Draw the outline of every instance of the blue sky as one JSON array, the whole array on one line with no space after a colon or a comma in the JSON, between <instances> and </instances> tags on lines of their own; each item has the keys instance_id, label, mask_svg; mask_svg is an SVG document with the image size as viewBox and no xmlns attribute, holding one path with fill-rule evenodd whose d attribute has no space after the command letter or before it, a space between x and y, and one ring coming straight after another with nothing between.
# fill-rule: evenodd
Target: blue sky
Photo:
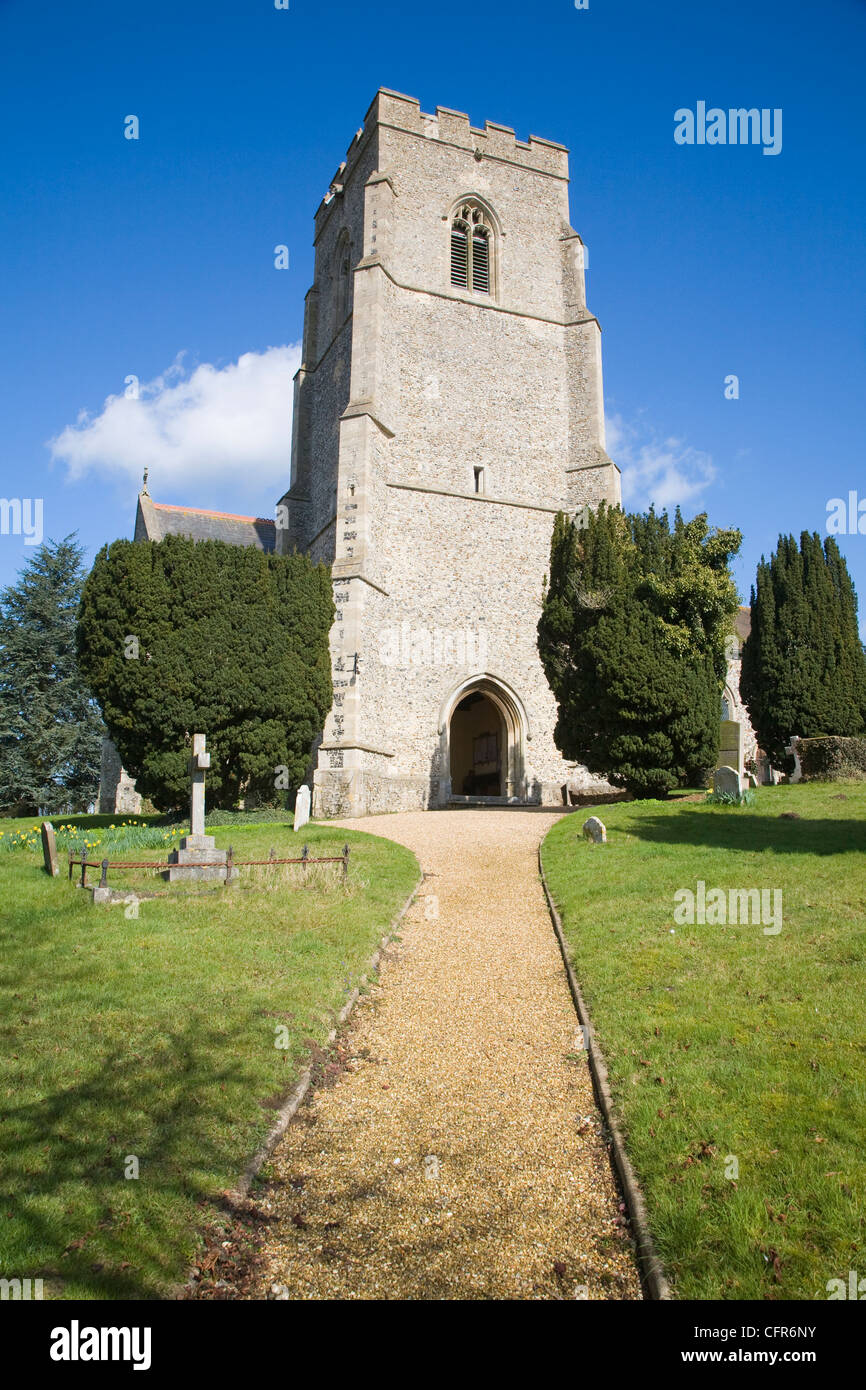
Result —
<instances>
[{"instance_id":1,"label":"blue sky","mask_svg":"<svg viewBox=\"0 0 866 1390\"><path fill-rule=\"evenodd\" d=\"M780 531L825 530L828 499L866 490L864 447L866 147L866 2L699 4L598 0L577 11L572 0L501 1L485 10L448 0L433 5L292 0L286 12L267 0L152 0L136 5L0 0L0 200L0 358L0 496L44 499L44 535L57 538L77 529L91 556L104 541L130 534L143 459L156 500L268 515L289 477L291 377L312 268L312 215L379 85L417 96L424 111L440 105L568 144L571 151L571 219L589 247L588 302L601 321L610 451L625 470L631 505L680 497L687 515L706 509L713 524L740 526L746 539L735 574L746 601L759 555L772 549ZM775 157L758 146L676 145L674 112L700 101L716 107L782 108L783 143ZM838 536L866 609L866 534ZM9 583L32 551L18 535L1 535L0 584ZM139 405L123 403L127 376L142 383ZM275 270L273 247L289 246L290 269ZM124 117L139 116L140 140L124 139ZM739 377L739 400L724 399L727 375Z\"/></svg>"}]
</instances>

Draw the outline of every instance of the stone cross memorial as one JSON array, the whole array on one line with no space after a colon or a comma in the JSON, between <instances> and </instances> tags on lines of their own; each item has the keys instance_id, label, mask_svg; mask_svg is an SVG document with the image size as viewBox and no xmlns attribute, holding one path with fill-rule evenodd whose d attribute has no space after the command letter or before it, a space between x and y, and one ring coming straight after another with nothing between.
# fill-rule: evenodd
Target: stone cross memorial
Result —
<instances>
[{"instance_id":1,"label":"stone cross memorial","mask_svg":"<svg viewBox=\"0 0 866 1390\"><path fill-rule=\"evenodd\" d=\"M192 836L204 836L205 830L205 770L210 767L210 754L206 752L206 736L202 734L193 734L191 764L191 811L190 816Z\"/></svg>"},{"instance_id":2,"label":"stone cross memorial","mask_svg":"<svg viewBox=\"0 0 866 1390\"><path fill-rule=\"evenodd\" d=\"M216 850L214 837L205 834L205 771L210 767L210 755L206 750L206 735L197 732L193 736L190 763L190 834L182 838L178 849L169 855L169 869L162 875L170 882L188 882L192 880L226 879L226 851Z\"/></svg>"},{"instance_id":3,"label":"stone cross memorial","mask_svg":"<svg viewBox=\"0 0 866 1390\"><path fill-rule=\"evenodd\" d=\"M797 749L800 740L798 736L792 736L790 743L786 746L785 751L788 755L792 756L794 761L794 768L792 772L788 777L789 784L798 784L802 779L802 768L800 758Z\"/></svg>"}]
</instances>

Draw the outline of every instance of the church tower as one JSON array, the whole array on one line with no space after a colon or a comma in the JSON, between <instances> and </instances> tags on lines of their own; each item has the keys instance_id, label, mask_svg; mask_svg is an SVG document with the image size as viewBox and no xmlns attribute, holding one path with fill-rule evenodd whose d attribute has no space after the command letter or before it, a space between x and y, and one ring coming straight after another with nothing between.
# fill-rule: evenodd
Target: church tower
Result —
<instances>
[{"instance_id":1,"label":"church tower","mask_svg":"<svg viewBox=\"0 0 866 1390\"><path fill-rule=\"evenodd\" d=\"M307 295L302 364L296 376L291 485L277 508L277 548L298 548L332 565L337 618L331 636L334 700L315 759L313 814L354 814L438 806L463 797L561 804L568 770L552 739L557 710L536 652L536 629L555 513L620 500L619 471L605 453L599 324L584 303L583 243L569 224L567 150L533 135L525 142L494 122L475 130L466 115L443 108L426 115L412 98L380 89L315 216L315 280Z\"/></svg>"}]
</instances>

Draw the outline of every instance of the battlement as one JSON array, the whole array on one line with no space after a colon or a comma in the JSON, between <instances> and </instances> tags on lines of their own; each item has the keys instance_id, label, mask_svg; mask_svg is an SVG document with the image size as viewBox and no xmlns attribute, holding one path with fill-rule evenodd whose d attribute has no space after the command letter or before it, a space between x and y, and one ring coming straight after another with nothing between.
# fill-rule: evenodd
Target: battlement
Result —
<instances>
[{"instance_id":1,"label":"battlement","mask_svg":"<svg viewBox=\"0 0 866 1390\"><path fill-rule=\"evenodd\" d=\"M437 139L473 151L479 150L483 156L500 158L567 179L567 148L562 144L531 135L527 141L518 140L512 128L493 121L486 121L483 129L472 127L468 114L437 106L435 114L421 112L419 100L385 89L380 89L369 109L365 124L372 118L381 125L387 125L432 139Z\"/></svg>"},{"instance_id":2,"label":"battlement","mask_svg":"<svg viewBox=\"0 0 866 1390\"><path fill-rule=\"evenodd\" d=\"M508 162L568 181L568 148L562 144L530 134L527 141L518 140L513 129L493 121L486 121L483 129L472 127L468 114L437 106L435 114L421 112L419 100L381 87L377 92L366 114L363 126L358 129L316 213L316 226L350 176L359 154L369 137L377 128L388 127L464 149L481 159L488 158Z\"/></svg>"}]
</instances>

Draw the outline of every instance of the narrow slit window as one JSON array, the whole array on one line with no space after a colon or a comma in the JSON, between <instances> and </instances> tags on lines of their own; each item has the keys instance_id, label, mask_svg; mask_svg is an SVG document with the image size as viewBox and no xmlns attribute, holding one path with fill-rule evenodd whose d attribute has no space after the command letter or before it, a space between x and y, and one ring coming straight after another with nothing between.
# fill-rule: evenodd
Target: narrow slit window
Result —
<instances>
[{"instance_id":1,"label":"narrow slit window","mask_svg":"<svg viewBox=\"0 0 866 1390\"><path fill-rule=\"evenodd\" d=\"M335 320L334 331L338 331L350 311L351 303L351 245L347 231L344 229L340 234L336 244L332 269L333 312Z\"/></svg>"},{"instance_id":2,"label":"narrow slit window","mask_svg":"<svg viewBox=\"0 0 866 1390\"><path fill-rule=\"evenodd\" d=\"M485 492L484 483L484 470L483 466L474 466L474 475L475 493L480 494Z\"/></svg>"}]
</instances>

